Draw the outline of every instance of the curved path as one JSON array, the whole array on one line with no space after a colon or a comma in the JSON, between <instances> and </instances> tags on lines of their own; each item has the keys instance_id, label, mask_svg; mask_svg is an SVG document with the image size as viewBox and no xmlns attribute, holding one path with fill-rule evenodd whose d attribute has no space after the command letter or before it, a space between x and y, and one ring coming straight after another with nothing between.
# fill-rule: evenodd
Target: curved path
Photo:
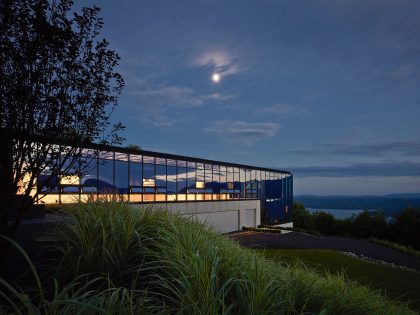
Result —
<instances>
[{"instance_id":1,"label":"curved path","mask_svg":"<svg viewBox=\"0 0 420 315\"><path fill-rule=\"evenodd\" d=\"M282 234L278 234L254 232L238 232L229 236L244 246L254 248L287 249L329 249L341 251L351 252L387 262L392 263L414 269L420 270L420 258L403 253L402 252L373 243L366 240L360 240L330 236L324 236L320 237L307 234L294 232Z\"/></svg>"}]
</instances>

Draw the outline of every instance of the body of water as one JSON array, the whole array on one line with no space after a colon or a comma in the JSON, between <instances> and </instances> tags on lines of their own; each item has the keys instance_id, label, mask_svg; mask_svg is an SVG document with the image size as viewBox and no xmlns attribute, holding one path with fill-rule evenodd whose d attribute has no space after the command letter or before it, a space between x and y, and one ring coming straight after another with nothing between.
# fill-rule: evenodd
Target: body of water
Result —
<instances>
[{"instance_id":1,"label":"body of water","mask_svg":"<svg viewBox=\"0 0 420 315\"><path fill-rule=\"evenodd\" d=\"M328 213L332 215L337 219L343 219L350 218L353 214L357 215L365 210L361 209L324 209L310 208L306 208L310 213L314 213L316 212L323 211ZM373 209L371 209L367 211L371 212L370 213L377 211Z\"/></svg>"}]
</instances>

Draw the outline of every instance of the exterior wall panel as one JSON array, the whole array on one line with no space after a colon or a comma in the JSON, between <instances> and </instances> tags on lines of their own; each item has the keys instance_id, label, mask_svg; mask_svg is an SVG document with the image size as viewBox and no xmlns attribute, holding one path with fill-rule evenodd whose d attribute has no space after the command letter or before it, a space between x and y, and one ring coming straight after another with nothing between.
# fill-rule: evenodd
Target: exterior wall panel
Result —
<instances>
[{"instance_id":1,"label":"exterior wall panel","mask_svg":"<svg viewBox=\"0 0 420 315\"><path fill-rule=\"evenodd\" d=\"M197 220L204 223L214 230L220 233L225 233L240 230L244 226L251 226L256 227L261 224L260 217L260 200L236 200L232 201L198 202L200 201L192 202L162 203L154 204L153 208L157 210L164 210L180 214L193 220ZM132 204L133 208L143 208L146 206L142 204Z\"/></svg>"}]
</instances>

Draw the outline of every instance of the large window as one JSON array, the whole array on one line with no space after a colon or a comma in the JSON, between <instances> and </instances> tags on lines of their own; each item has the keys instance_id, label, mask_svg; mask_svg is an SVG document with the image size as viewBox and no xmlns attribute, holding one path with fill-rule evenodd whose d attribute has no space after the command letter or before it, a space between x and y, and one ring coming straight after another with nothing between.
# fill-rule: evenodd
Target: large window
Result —
<instances>
[{"instance_id":1,"label":"large window","mask_svg":"<svg viewBox=\"0 0 420 315\"><path fill-rule=\"evenodd\" d=\"M195 186L196 192L195 190L196 196L196 200L204 200L205 186L205 175L204 164L202 163L197 163L196 166L196 182Z\"/></svg>"},{"instance_id":2,"label":"large window","mask_svg":"<svg viewBox=\"0 0 420 315\"><path fill-rule=\"evenodd\" d=\"M227 167L226 170L226 188L227 198L230 199L234 199L235 196L234 191L234 168L232 167Z\"/></svg>"},{"instance_id":3,"label":"large window","mask_svg":"<svg viewBox=\"0 0 420 315\"><path fill-rule=\"evenodd\" d=\"M147 156L143 156L143 180L142 184L143 196L143 201L146 202L151 202L155 201L155 192L156 188L155 173L155 161L154 157Z\"/></svg>"},{"instance_id":4,"label":"large window","mask_svg":"<svg viewBox=\"0 0 420 315\"><path fill-rule=\"evenodd\" d=\"M205 193L205 200L212 200L213 188L213 180L212 165L210 164L205 164L204 167L204 179L205 185L204 183Z\"/></svg>"},{"instance_id":5,"label":"large window","mask_svg":"<svg viewBox=\"0 0 420 315\"><path fill-rule=\"evenodd\" d=\"M161 202L248 199L260 198L266 203L265 208L270 212L277 213L278 209L292 207L292 179L291 174L235 165L184 158L180 159L170 158L164 155L130 153L106 151L96 151L92 149L85 149L77 158L77 163L64 175L52 181L50 185L53 191L46 199L48 203L65 202L93 199L100 197L132 202ZM38 179L38 190L41 194L45 184L41 175Z\"/></svg>"},{"instance_id":6,"label":"large window","mask_svg":"<svg viewBox=\"0 0 420 315\"><path fill-rule=\"evenodd\" d=\"M167 200L170 201L176 201L177 199L177 162L176 160L168 159L167 162Z\"/></svg>"},{"instance_id":7,"label":"large window","mask_svg":"<svg viewBox=\"0 0 420 315\"><path fill-rule=\"evenodd\" d=\"M242 168L240 168L239 171L240 189L240 198L244 199L246 196L245 192L246 182L246 169Z\"/></svg>"},{"instance_id":8,"label":"large window","mask_svg":"<svg viewBox=\"0 0 420 315\"><path fill-rule=\"evenodd\" d=\"M220 188L221 190L220 183L220 169L219 165L212 165L212 183L213 183L212 187L213 193L218 194L220 193ZM217 199L219 198L214 198Z\"/></svg>"},{"instance_id":9,"label":"large window","mask_svg":"<svg viewBox=\"0 0 420 315\"><path fill-rule=\"evenodd\" d=\"M116 191L114 181L114 152L109 152L103 151L99 153L98 168L99 169L98 176L98 191L99 193L113 197Z\"/></svg>"},{"instance_id":10,"label":"large window","mask_svg":"<svg viewBox=\"0 0 420 315\"><path fill-rule=\"evenodd\" d=\"M256 194L255 175L256 170L246 169L246 185L245 190L246 194L246 198L251 199L256 198Z\"/></svg>"},{"instance_id":11,"label":"large window","mask_svg":"<svg viewBox=\"0 0 420 315\"><path fill-rule=\"evenodd\" d=\"M187 186L187 171L186 162L184 161L178 160L177 163L177 187L178 191L177 200L180 201L184 201L186 200Z\"/></svg>"},{"instance_id":12,"label":"large window","mask_svg":"<svg viewBox=\"0 0 420 315\"><path fill-rule=\"evenodd\" d=\"M166 159L161 158L157 158L155 159L156 163L156 169L155 167L156 173L155 177L156 189L156 201L166 201L166 193L167 189L166 184L167 181L166 176Z\"/></svg>"},{"instance_id":13,"label":"large window","mask_svg":"<svg viewBox=\"0 0 420 315\"><path fill-rule=\"evenodd\" d=\"M261 198L265 198L266 194L265 195L266 179L266 172L264 171L260 171L260 175L261 179L259 190L259 197Z\"/></svg>"},{"instance_id":14,"label":"large window","mask_svg":"<svg viewBox=\"0 0 420 315\"><path fill-rule=\"evenodd\" d=\"M121 201L128 201L129 185L129 171L128 154L118 153L118 151L115 155L115 184L118 197Z\"/></svg>"},{"instance_id":15,"label":"large window","mask_svg":"<svg viewBox=\"0 0 420 315\"><path fill-rule=\"evenodd\" d=\"M195 200L195 195L197 191L196 188L196 163L194 162L189 162L188 160L187 165L187 200Z\"/></svg>"},{"instance_id":16,"label":"large window","mask_svg":"<svg viewBox=\"0 0 420 315\"><path fill-rule=\"evenodd\" d=\"M88 194L90 198L95 199L97 195L98 179L98 158L94 150L85 150L82 155L80 159L81 163L81 170L80 174L81 178L80 182L81 184L81 193Z\"/></svg>"},{"instance_id":17,"label":"large window","mask_svg":"<svg viewBox=\"0 0 420 315\"><path fill-rule=\"evenodd\" d=\"M130 157L130 175L129 190L130 194L129 198L130 202L141 202L142 200L142 168L143 170L142 163L142 157L141 155L131 154Z\"/></svg>"}]
</instances>

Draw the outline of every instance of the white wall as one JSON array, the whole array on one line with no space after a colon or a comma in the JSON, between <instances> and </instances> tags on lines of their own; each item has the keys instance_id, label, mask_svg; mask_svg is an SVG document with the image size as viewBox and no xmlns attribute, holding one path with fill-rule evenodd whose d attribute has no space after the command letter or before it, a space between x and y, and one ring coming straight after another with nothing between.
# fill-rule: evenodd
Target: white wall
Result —
<instances>
[{"instance_id":1,"label":"white wall","mask_svg":"<svg viewBox=\"0 0 420 315\"><path fill-rule=\"evenodd\" d=\"M260 223L260 200L236 200L234 201L208 201L202 202L198 201L190 202L162 203L153 204L156 209L161 209L182 214L205 223L219 233L225 233L240 230L244 226L250 226L257 227ZM138 204L133 204L132 207L141 207L144 205Z\"/></svg>"},{"instance_id":2,"label":"white wall","mask_svg":"<svg viewBox=\"0 0 420 315\"><path fill-rule=\"evenodd\" d=\"M287 222L289 223L285 223L276 225L278 227L291 228L295 227L293 226L293 222Z\"/></svg>"}]
</instances>

